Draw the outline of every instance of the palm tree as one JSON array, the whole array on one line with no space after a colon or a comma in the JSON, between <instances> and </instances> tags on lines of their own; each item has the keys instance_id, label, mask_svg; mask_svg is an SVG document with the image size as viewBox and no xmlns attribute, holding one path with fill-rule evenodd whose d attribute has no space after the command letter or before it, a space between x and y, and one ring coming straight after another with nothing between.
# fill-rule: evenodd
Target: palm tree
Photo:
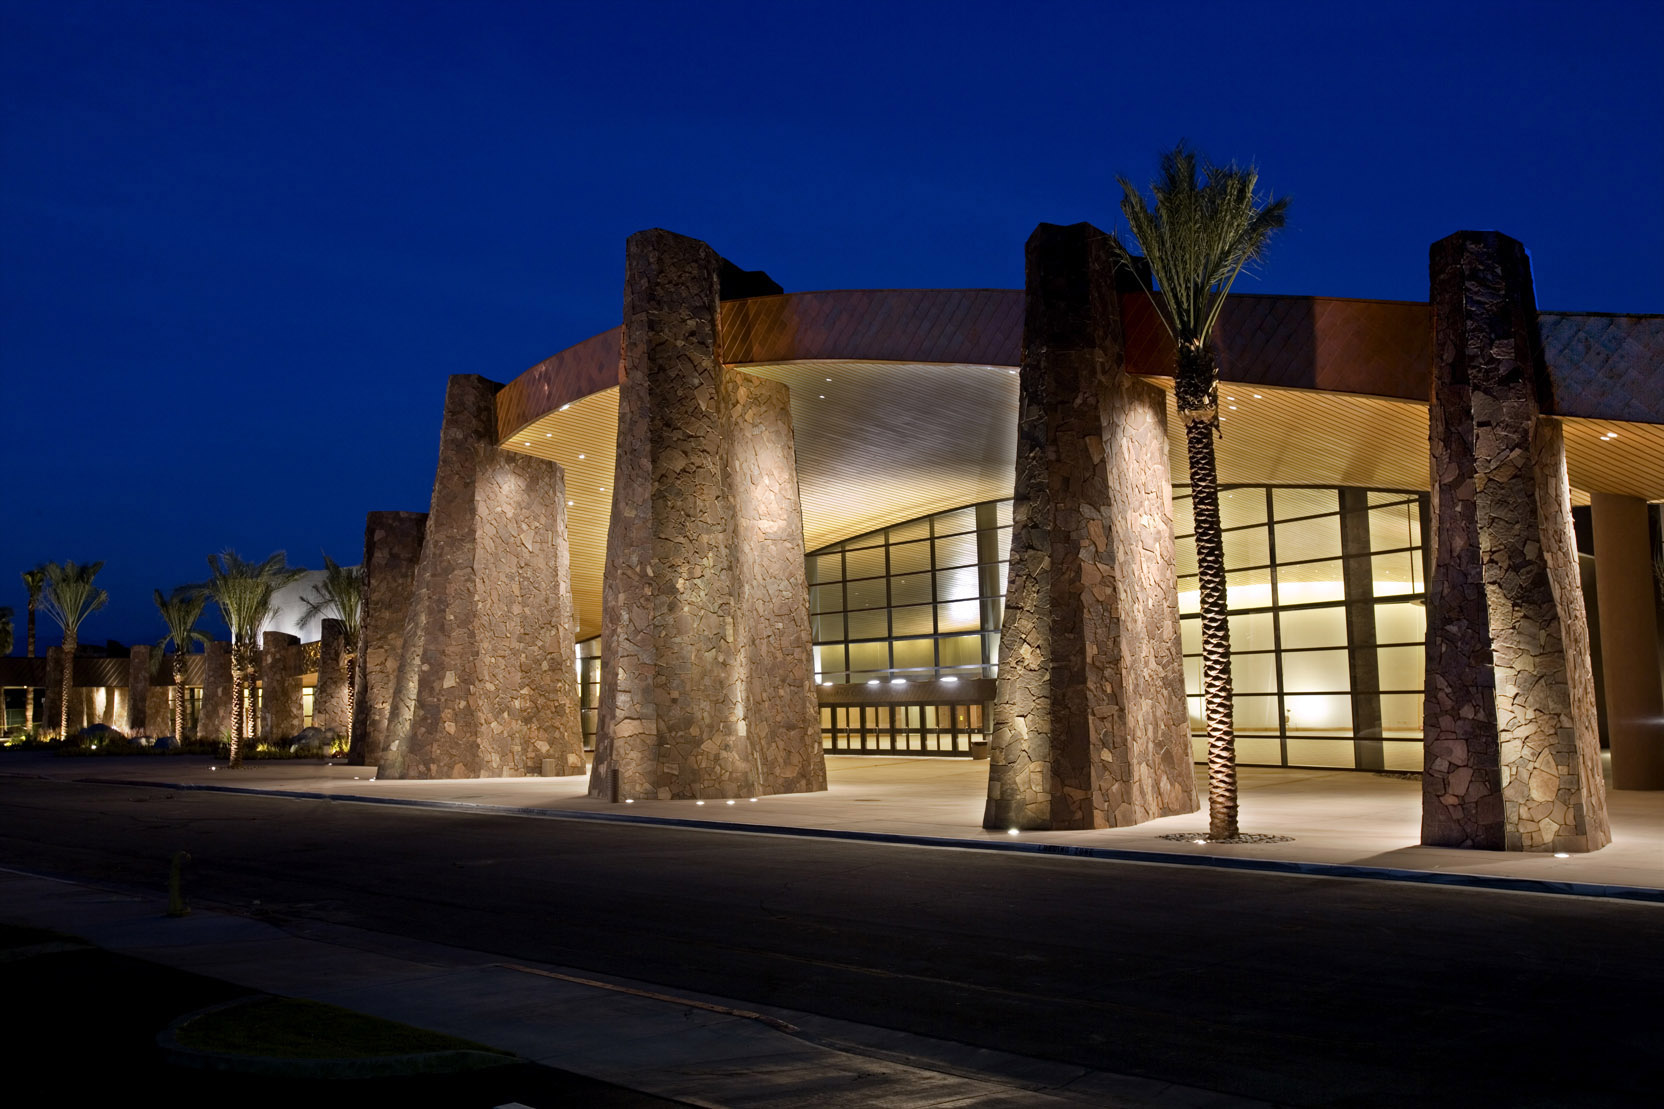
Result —
<instances>
[{"instance_id":1,"label":"palm tree","mask_svg":"<svg viewBox=\"0 0 1664 1109\"><path fill-rule=\"evenodd\" d=\"M1263 199L1256 195L1257 170L1207 164L1182 143L1162 157L1159 179L1152 183L1154 211L1128 179L1118 178L1123 192L1121 209L1162 297L1145 288L1176 345L1175 400L1185 433L1191 485L1201 602L1204 700L1208 742L1210 839L1232 839L1239 835L1226 588L1213 436L1219 431L1217 363L1211 345L1211 333L1233 281L1248 263L1262 257L1273 232L1285 224L1289 198ZM1123 264L1137 274L1129 251L1118 240L1113 245Z\"/></svg>"},{"instance_id":2,"label":"palm tree","mask_svg":"<svg viewBox=\"0 0 1664 1109\"><path fill-rule=\"evenodd\" d=\"M209 637L195 627L205 607L207 598L200 590L181 586L165 598L159 589L154 591L154 601L168 629L168 633L157 645L164 653L170 640L174 646L172 665L173 687L171 693L173 732L176 741L183 742L185 721L185 657L194 643L209 643Z\"/></svg>"},{"instance_id":3,"label":"palm tree","mask_svg":"<svg viewBox=\"0 0 1664 1109\"><path fill-rule=\"evenodd\" d=\"M275 552L260 564L245 560L229 550L208 557L211 573L210 580L195 589L206 597L213 599L232 636L232 698L233 726L230 747L229 764L233 769L241 766L242 740L253 735L253 715L254 661L260 629L271 615L271 599L275 590L291 582L305 572L302 568L287 567L284 552Z\"/></svg>"},{"instance_id":4,"label":"palm tree","mask_svg":"<svg viewBox=\"0 0 1664 1109\"><path fill-rule=\"evenodd\" d=\"M45 582L40 605L62 630L63 655L59 739L67 738L74 658L78 643L78 631L87 616L103 607L108 601L107 591L92 584L96 575L105 563L101 561L80 566L73 561L44 565Z\"/></svg>"},{"instance_id":5,"label":"palm tree","mask_svg":"<svg viewBox=\"0 0 1664 1109\"><path fill-rule=\"evenodd\" d=\"M30 658L36 657L36 614L46 577L44 565L22 572L22 577L28 592L26 643L26 656ZM33 727L34 687L25 687L25 729L32 733Z\"/></svg>"},{"instance_id":6,"label":"palm tree","mask_svg":"<svg viewBox=\"0 0 1664 1109\"><path fill-rule=\"evenodd\" d=\"M364 575L361 567L342 567L324 554L325 577L314 589L314 597L303 600L306 606L305 621L332 611L342 625L346 666L347 720L347 744L351 749L356 690L357 649L363 607Z\"/></svg>"}]
</instances>

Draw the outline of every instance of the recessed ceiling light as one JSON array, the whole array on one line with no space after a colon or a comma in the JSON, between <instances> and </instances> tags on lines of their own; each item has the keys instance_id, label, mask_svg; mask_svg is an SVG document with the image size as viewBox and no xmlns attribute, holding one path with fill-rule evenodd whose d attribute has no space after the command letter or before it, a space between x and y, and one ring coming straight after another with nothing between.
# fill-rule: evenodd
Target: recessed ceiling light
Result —
<instances>
[{"instance_id":1,"label":"recessed ceiling light","mask_svg":"<svg viewBox=\"0 0 1664 1109\"><path fill-rule=\"evenodd\" d=\"M825 399L825 395L824 394L820 395L819 394L819 399Z\"/></svg>"},{"instance_id":2,"label":"recessed ceiling light","mask_svg":"<svg viewBox=\"0 0 1664 1109\"><path fill-rule=\"evenodd\" d=\"M571 406L570 402L560 406L558 410L562 412L568 410Z\"/></svg>"},{"instance_id":3,"label":"recessed ceiling light","mask_svg":"<svg viewBox=\"0 0 1664 1109\"><path fill-rule=\"evenodd\" d=\"M546 433L546 437L552 437L552 433Z\"/></svg>"},{"instance_id":4,"label":"recessed ceiling light","mask_svg":"<svg viewBox=\"0 0 1664 1109\"><path fill-rule=\"evenodd\" d=\"M528 446L532 445L530 441L525 441L524 445Z\"/></svg>"},{"instance_id":5,"label":"recessed ceiling light","mask_svg":"<svg viewBox=\"0 0 1664 1109\"><path fill-rule=\"evenodd\" d=\"M1237 410L1237 406L1233 404L1228 406L1229 410Z\"/></svg>"},{"instance_id":6,"label":"recessed ceiling light","mask_svg":"<svg viewBox=\"0 0 1664 1109\"><path fill-rule=\"evenodd\" d=\"M1227 396L1227 401L1235 401L1236 398L1233 396Z\"/></svg>"},{"instance_id":7,"label":"recessed ceiling light","mask_svg":"<svg viewBox=\"0 0 1664 1109\"><path fill-rule=\"evenodd\" d=\"M586 458L585 454L581 453L577 456L580 461Z\"/></svg>"},{"instance_id":8,"label":"recessed ceiling light","mask_svg":"<svg viewBox=\"0 0 1664 1109\"><path fill-rule=\"evenodd\" d=\"M1612 431L1607 433L1607 437L1614 439L1619 435L1616 431Z\"/></svg>"},{"instance_id":9,"label":"recessed ceiling light","mask_svg":"<svg viewBox=\"0 0 1664 1109\"><path fill-rule=\"evenodd\" d=\"M898 678L893 678L890 682L891 686L903 685L907 684L906 679Z\"/></svg>"},{"instance_id":10,"label":"recessed ceiling light","mask_svg":"<svg viewBox=\"0 0 1664 1109\"><path fill-rule=\"evenodd\" d=\"M828 377L824 379L824 380L829 383L833 380L829 377Z\"/></svg>"},{"instance_id":11,"label":"recessed ceiling light","mask_svg":"<svg viewBox=\"0 0 1664 1109\"><path fill-rule=\"evenodd\" d=\"M567 503L569 507L571 506L575 506L575 501L571 500L570 499Z\"/></svg>"},{"instance_id":12,"label":"recessed ceiling light","mask_svg":"<svg viewBox=\"0 0 1664 1109\"><path fill-rule=\"evenodd\" d=\"M1008 370L1008 374L1015 375L1019 372L1013 369Z\"/></svg>"},{"instance_id":13,"label":"recessed ceiling light","mask_svg":"<svg viewBox=\"0 0 1664 1109\"><path fill-rule=\"evenodd\" d=\"M1252 394L1254 399L1262 399L1262 395L1257 393Z\"/></svg>"}]
</instances>

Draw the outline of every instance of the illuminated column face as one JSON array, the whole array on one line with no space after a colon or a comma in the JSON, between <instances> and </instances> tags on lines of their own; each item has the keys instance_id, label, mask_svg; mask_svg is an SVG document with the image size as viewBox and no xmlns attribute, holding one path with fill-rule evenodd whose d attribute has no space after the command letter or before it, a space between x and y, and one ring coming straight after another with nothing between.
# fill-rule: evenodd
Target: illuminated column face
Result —
<instances>
[{"instance_id":1,"label":"illuminated column face","mask_svg":"<svg viewBox=\"0 0 1664 1109\"><path fill-rule=\"evenodd\" d=\"M231 675L231 643L216 641L206 644L203 665L203 682L196 734L197 739L217 740L232 730Z\"/></svg>"},{"instance_id":2,"label":"illuminated column face","mask_svg":"<svg viewBox=\"0 0 1664 1109\"><path fill-rule=\"evenodd\" d=\"M434 494L405 623L398 669L391 693L385 746L377 776L391 778L465 778L579 773L583 765L566 540L564 475L557 463L504 450L496 445L495 383L468 374L449 379Z\"/></svg>"},{"instance_id":3,"label":"illuminated column face","mask_svg":"<svg viewBox=\"0 0 1664 1109\"><path fill-rule=\"evenodd\" d=\"M993 829L1119 827L1197 809L1185 708L1163 393L1125 375L1113 261L1102 233L1084 223L1068 227L1041 225L1027 243L1027 276L1013 529L995 695L985 827Z\"/></svg>"},{"instance_id":4,"label":"illuminated column face","mask_svg":"<svg viewBox=\"0 0 1664 1109\"><path fill-rule=\"evenodd\" d=\"M367 514L362 565L365 577L358 649L357 688L354 704L354 746L350 758L354 765L377 766L382 756L394 682L402 652L404 631L426 528L427 513L376 511Z\"/></svg>"},{"instance_id":5,"label":"illuminated column face","mask_svg":"<svg viewBox=\"0 0 1664 1109\"><path fill-rule=\"evenodd\" d=\"M1560 425L1539 411L1549 392L1540 346L1528 259L1521 244L1495 232L1460 232L1433 245L1430 257L1435 331L1430 431L1433 482L1434 570L1429 595L1422 836L1424 844L1544 851L1596 850L1610 840L1595 718L1595 701Z\"/></svg>"},{"instance_id":6,"label":"illuminated column face","mask_svg":"<svg viewBox=\"0 0 1664 1109\"><path fill-rule=\"evenodd\" d=\"M626 248L623 381L620 386L618 447L603 599L600 698L591 795L616 799L730 797L826 788L812 675L808 602L789 404L785 387L738 372L718 361L716 326L723 260L705 243L655 230L631 235Z\"/></svg>"}]
</instances>

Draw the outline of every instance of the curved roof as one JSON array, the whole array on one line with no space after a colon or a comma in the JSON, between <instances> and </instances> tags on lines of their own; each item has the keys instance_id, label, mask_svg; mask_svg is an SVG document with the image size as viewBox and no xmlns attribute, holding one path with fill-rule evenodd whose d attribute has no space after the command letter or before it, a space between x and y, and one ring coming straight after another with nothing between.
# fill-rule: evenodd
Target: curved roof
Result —
<instances>
[{"instance_id":1,"label":"curved roof","mask_svg":"<svg viewBox=\"0 0 1664 1109\"><path fill-rule=\"evenodd\" d=\"M1020 290L853 290L786 294L723 302L718 322L721 360L790 386L807 549L941 509L1011 494L1024 292ZM1431 310L1425 303L1243 295L1228 299L1216 330L1226 420L1219 448L1220 474L1226 482L1353 485L1427 489L1427 398L1431 352ZM1664 332L1664 317L1542 314L1540 318L1558 413L1567 418L1568 467L1578 502L1592 489L1664 499ZM613 328L541 361L500 390L497 405L499 441L506 448L558 460L567 471L572 571L582 636L597 632L615 445L622 328ZM1147 297L1131 295L1122 300L1127 369L1167 386L1173 346ZM1171 461L1176 482L1186 477L1182 437L1170 410Z\"/></svg>"}]
</instances>

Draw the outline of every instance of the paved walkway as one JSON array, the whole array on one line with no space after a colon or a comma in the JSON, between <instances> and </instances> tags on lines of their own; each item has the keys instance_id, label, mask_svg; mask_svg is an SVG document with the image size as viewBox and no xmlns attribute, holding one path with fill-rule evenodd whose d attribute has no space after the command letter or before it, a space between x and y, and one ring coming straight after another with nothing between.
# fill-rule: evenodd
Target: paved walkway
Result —
<instances>
[{"instance_id":1,"label":"paved walkway","mask_svg":"<svg viewBox=\"0 0 1664 1109\"><path fill-rule=\"evenodd\" d=\"M1607 791L1615 842L1595 853L1567 856L1419 847L1420 785L1415 780L1358 772L1246 768L1239 770L1242 831L1294 837L1287 843L1224 846L1159 838L1169 833L1206 832L1206 813L1157 820L1133 828L1076 832L1036 832L1013 836L980 828L987 763L935 758L828 757L829 790L818 794L766 796L754 800L609 803L586 797L587 777L421 781L376 781L373 770L309 761L251 762L235 773L201 759L178 757L89 758L11 757L0 758L0 773L26 773L62 779L92 778L197 787L245 789L386 802L476 806L554 817L676 821L788 834L904 837L954 847L1067 850L1187 864L1269 866L1323 873L1459 883L1500 883L1525 890L1659 897L1664 889L1664 792Z\"/></svg>"}]
</instances>

